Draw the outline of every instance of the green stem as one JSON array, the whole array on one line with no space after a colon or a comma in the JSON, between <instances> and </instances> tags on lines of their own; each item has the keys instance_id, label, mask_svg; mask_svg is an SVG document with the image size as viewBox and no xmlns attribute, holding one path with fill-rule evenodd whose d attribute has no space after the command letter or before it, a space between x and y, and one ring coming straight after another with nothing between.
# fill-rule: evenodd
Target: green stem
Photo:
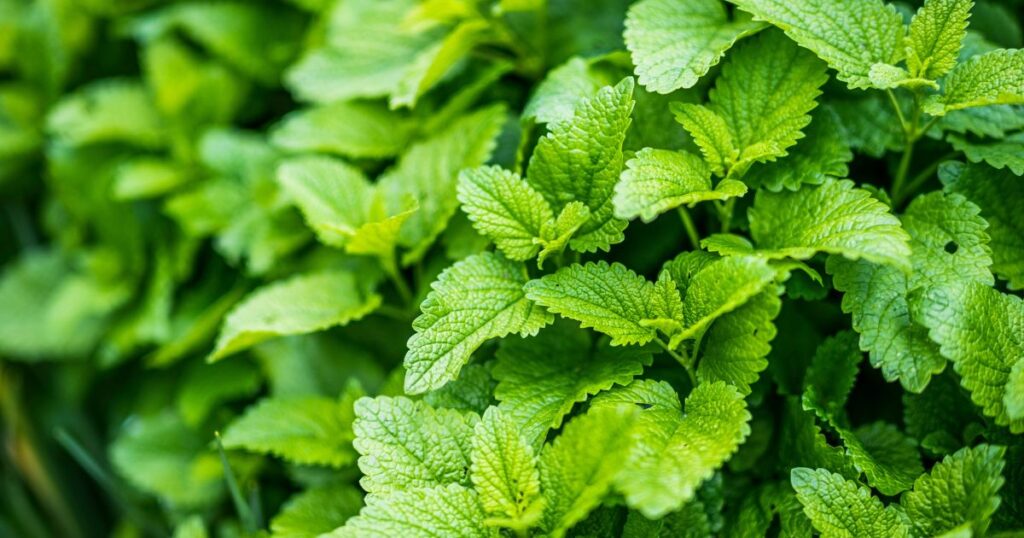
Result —
<instances>
[{"instance_id":1,"label":"green stem","mask_svg":"<svg viewBox=\"0 0 1024 538\"><path fill-rule=\"evenodd\" d=\"M684 207L680 206L678 212L686 231L689 240L694 250L700 249L700 239L699 234L688 210Z\"/></svg>"},{"instance_id":2,"label":"green stem","mask_svg":"<svg viewBox=\"0 0 1024 538\"><path fill-rule=\"evenodd\" d=\"M403 303L410 305L413 300L412 292L398 268L398 263L394 260L393 260L385 264L385 271L395 287Z\"/></svg>"},{"instance_id":3,"label":"green stem","mask_svg":"<svg viewBox=\"0 0 1024 538\"><path fill-rule=\"evenodd\" d=\"M911 194L915 192L920 186L933 177L941 163L955 156L956 152L951 152L944 155L935 161L915 176L908 182L898 198L893 198L893 205L897 207Z\"/></svg>"},{"instance_id":4,"label":"green stem","mask_svg":"<svg viewBox=\"0 0 1024 538\"><path fill-rule=\"evenodd\" d=\"M68 453L106 493L115 503L124 515L138 526L145 534L158 537L167 535L166 529L162 528L160 523L147 517L135 504L128 500L124 493L126 489L89 451L63 428L58 427L54 432L54 436L58 442Z\"/></svg>"},{"instance_id":5,"label":"green stem","mask_svg":"<svg viewBox=\"0 0 1024 538\"><path fill-rule=\"evenodd\" d=\"M901 199L904 195L904 186L913 156L915 144L921 133L918 130L921 112L920 99L917 93L914 93L913 108L913 113L911 121L909 125L904 122L904 134L905 142L903 155L902 155L892 187L891 193L893 201ZM888 92L892 97L892 91Z\"/></svg>"},{"instance_id":6,"label":"green stem","mask_svg":"<svg viewBox=\"0 0 1024 538\"><path fill-rule=\"evenodd\" d=\"M697 379L692 366L688 357L680 354L659 338L654 338L656 343L682 366L683 366L693 386L697 387Z\"/></svg>"},{"instance_id":7,"label":"green stem","mask_svg":"<svg viewBox=\"0 0 1024 538\"><path fill-rule=\"evenodd\" d=\"M908 132L908 124L901 109L894 93L891 89L887 89L886 93L889 98L890 102L894 109L900 122L902 130L906 133Z\"/></svg>"},{"instance_id":8,"label":"green stem","mask_svg":"<svg viewBox=\"0 0 1024 538\"><path fill-rule=\"evenodd\" d=\"M731 226L731 222L736 202L736 198L730 198L725 204L723 209L720 211L721 227L721 233L729 233Z\"/></svg>"},{"instance_id":9,"label":"green stem","mask_svg":"<svg viewBox=\"0 0 1024 538\"><path fill-rule=\"evenodd\" d=\"M237 480L228 460L221 439L220 432L215 432L216 443L228 488L240 521L248 534L254 534L259 530L260 526L251 508L242 495Z\"/></svg>"}]
</instances>

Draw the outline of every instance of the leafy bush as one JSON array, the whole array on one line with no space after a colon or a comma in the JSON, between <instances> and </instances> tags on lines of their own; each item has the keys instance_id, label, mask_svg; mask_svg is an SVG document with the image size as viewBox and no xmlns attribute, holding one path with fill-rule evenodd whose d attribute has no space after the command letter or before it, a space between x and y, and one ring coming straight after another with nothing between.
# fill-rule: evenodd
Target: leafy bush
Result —
<instances>
[{"instance_id":1,"label":"leafy bush","mask_svg":"<svg viewBox=\"0 0 1024 538\"><path fill-rule=\"evenodd\" d=\"M0 260L1 536L351 537L588 536L1015 536L1024 531L1024 123L1024 62L1018 1L746 0L315 0L270 1L0 0Z\"/></svg>"}]
</instances>

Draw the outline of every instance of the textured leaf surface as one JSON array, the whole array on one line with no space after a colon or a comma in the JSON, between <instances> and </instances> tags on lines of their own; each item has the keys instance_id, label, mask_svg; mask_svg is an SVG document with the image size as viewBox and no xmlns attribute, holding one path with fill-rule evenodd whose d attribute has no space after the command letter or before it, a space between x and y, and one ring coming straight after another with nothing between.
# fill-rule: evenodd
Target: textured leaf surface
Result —
<instances>
[{"instance_id":1,"label":"textured leaf surface","mask_svg":"<svg viewBox=\"0 0 1024 538\"><path fill-rule=\"evenodd\" d=\"M718 63L726 51L738 40L763 28L763 23L757 23L742 15L731 20L721 0L644 0L633 5L627 14L624 36L627 47L631 52L639 82L650 91L666 94L681 88L691 88L712 67Z\"/></svg>"},{"instance_id":2,"label":"textured leaf surface","mask_svg":"<svg viewBox=\"0 0 1024 538\"><path fill-rule=\"evenodd\" d=\"M501 403L499 407L518 424L526 438L533 443L551 428L558 428L576 403L612 386L628 384L651 360L651 352L633 347L623 348L611 347L606 343L594 343L585 331L575 328L568 322L557 322L531 339L504 339L499 348L493 374L498 381L494 394Z\"/></svg>"},{"instance_id":3,"label":"textured leaf surface","mask_svg":"<svg viewBox=\"0 0 1024 538\"><path fill-rule=\"evenodd\" d=\"M906 389L916 393L923 390L931 376L945 368L946 361L927 334L927 329L911 318L908 296L913 291L968 281L992 284L992 276L988 269L991 259L987 245L986 223L978 214L978 208L961 196L945 196L938 192L915 198L903 217L903 223L911 238L913 273L907 275L892 267L875 265L865 261L852 261L835 257L829 260L828 269L833 275L835 288L844 292L843 309L853 314L853 326L861 334L860 343L862 349L869 351L872 365L880 369L887 380L899 379Z\"/></svg>"},{"instance_id":4,"label":"textured leaf surface","mask_svg":"<svg viewBox=\"0 0 1024 538\"><path fill-rule=\"evenodd\" d=\"M409 490L460 483L468 483L473 429L478 417L474 414L447 409L435 409L422 402L402 397L381 397L356 400L353 447L361 454L357 464L364 475L359 484L370 494L389 494L395 491Z\"/></svg>"},{"instance_id":5,"label":"textured leaf surface","mask_svg":"<svg viewBox=\"0 0 1024 538\"><path fill-rule=\"evenodd\" d=\"M623 219L640 218L646 222L652 221L658 214L682 205L693 205L700 201L721 200L741 196L748 191L743 183L733 180L723 180L713 188L711 182L711 171L703 159L690 153L646 148L638 152L634 158L629 160L615 189L614 203L616 216Z\"/></svg>"},{"instance_id":6,"label":"textured leaf surface","mask_svg":"<svg viewBox=\"0 0 1024 538\"><path fill-rule=\"evenodd\" d=\"M405 359L406 374L405 387L407 392L418 393L437 388L454 379L476 349L488 339L515 333L531 335L551 321L551 316L526 297L523 288L527 281L526 269L522 264L511 261L498 254L486 253L472 256L456 263L442 273L421 305L421 315L412 323L416 333L410 338Z\"/></svg>"},{"instance_id":7,"label":"textured leaf surface","mask_svg":"<svg viewBox=\"0 0 1024 538\"><path fill-rule=\"evenodd\" d=\"M442 131L410 147L402 156L396 165L379 178L378 186L386 195L387 213L393 215L407 210L411 200L419 204L419 210L404 223L399 234L399 244L410 250L403 258L403 263L408 264L420 259L445 227L458 206L456 197L457 179L461 170L482 165L489 160L496 144L496 139L506 119L506 111L502 105L493 105L476 111L455 120Z\"/></svg>"},{"instance_id":8,"label":"textured leaf surface","mask_svg":"<svg viewBox=\"0 0 1024 538\"><path fill-rule=\"evenodd\" d=\"M764 290L776 278L776 270L762 258L750 256L726 256L706 266L691 277L688 282L682 307L682 320L685 328L679 337L686 338L703 333L711 323L723 315L733 311Z\"/></svg>"},{"instance_id":9,"label":"textured leaf surface","mask_svg":"<svg viewBox=\"0 0 1024 538\"><path fill-rule=\"evenodd\" d=\"M471 479L486 514L492 518L498 518L530 527L530 520L521 520L530 507L540 496L540 480L537 468L537 458L530 444L521 434L518 425L502 411L493 407L488 409L475 427L472 443L472 454Z\"/></svg>"},{"instance_id":10,"label":"textured leaf surface","mask_svg":"<svg viewBox=\"0 0 1024 538\"><path fill-rule=\"evenodd\" d=\"M224 448L239 448L254 452L275 454L289 461L300 464L340 467L354 461L355 455L351 445L353 437L352 430L353 413L351 401L345 402L324 398L272 399L263 400L252 407L241 417L229 425L223 436Z\"/></svg>"},{"instance_id":11,"label":"textured leaf surface","mask_svg":"<svg viewBox=\"0 0 1024 538\"><path fill-rule=\"evenodd\" d=\"M825 340L817 349L804 379L803 408L816 411L823 420L829 420L843 416L845 404L854 384L863 355L857 347L857 337L853 331L844 331Z\"/></svg>"},{"instance_id":12,"label":"textured leaf surface","mask_svg":"<svg viewBox=\"0 0 1024 538\"><path fill-rule=\"evenodd\" d=\"M578 104L571 119L550 125L550 133L540 139L528 166L527 181L542 194L555 212L561 212L565 205L573 201L583 202L591 212L590 218L579 230L569 246L575 250L585 252L608 249L610 245L622 241L626 223L613 217L612 195L623 165L622 145L630 122L630 116L633 106L633 78L626 78L615 86L602 88L597 95Z\"/></svg>"},{"instance_id":13,"label":"textured leaf surface","mask_svg":"<svg viewBox=\"0 0 1024 538\"><path fill-rule=\"evenodd\" d=\"M736 6L753 14L755 19L767 21L784 30L788 36L826 61L851 88L866 88L872 86L868 76L871 66L877 63L894 64L903 57L904 26L902 17L894 7L879 0L808 0L796 3L785 0L729 0Z\"/></svg>"},{"instance_id":14,"label":"textured leaf surface","mask_svg":"<svg viewBox=\"0 0 1024 538\"><path fill-rule=\"evenodd\" d=\"M1024 302L1017 296L1004 294L993 288L977 283L969 283L955 290L937 289L925 295L916 306L923 324L929 328L931 338L939 344L943 355L951 360L964 388L971 392L971 400L981 407L985 415L994 418L997 424L1007 426L1014 433L1024 432L1024 417L1011 419L1007 411L1004 398L1012 369L1016 363L1024 359Z\"/></svg>"},{"instance_id":15,"label":"textured leaf surface","mask_svg":"<svg viewBox=\"0 0 1024 538\"><path fill-rule=\"evenodd\" d=\"M692 108L702 105L682 105L681 110L691 110L684 118L683 125L691 132L715 171L719 171L718 160L725 156L725 170L739 177L755 162L772 161L787 154L787 150L803 136L802 130L810 121L809 113L815 106L820 87L827 79L823 64L813 54L797 46L778 31L770 31L742 43L730 57L709 96L708 111L693 113ZM701 140L703 136L709 138L712 150ZM722 121L708 117L709 113ZM721 132L722 123L726 133Z\"/></svg>"},{"instance_id":16,"label":"textured leaf surface","mask_svg":"<svg viewBox=\"0 0 1024 538\"><path fill-rule=\"evenodd\" d=\"M596 330L610 336L612 345L645 344L656 337L655 329L647 321L669 317L669 313L662 310L655 301L656 286L619 263L608 264L602 261L565 267L553 274L528 282L525 287L527 297L551 312L580 322L583 328L592 327Z\"/></svg>"},{"instance_id":17,"label":"textured leaf surface","mask_svg":"<svg viewBox=\"0 0 1024 538\"><path fill-rule=\"evenodd\" d=\"M754 166L743 177L743 181L753 188L762 187L772 191L778 191L782 189L797 190L804 184L820 184L830 177L839 178L846 177L848 173L848 164L854 157L843 135L843 129L837 117L831 110L818 108L812 115L812 121L804 130L805 137L799 140L796 145L789 149L787 158Z\"/></svg>"},{"instance_id":18,"label":"textured leaf surface","mask_svg":"<svg viewBox=\"0 0 1024 538\"><path fill-rule=\"evenodd\" d=\"M723 381L734 386L743 395L750 394L750 385L757 381L759 375L768 365L766 358L771 349L771 343L777 331L773 322L782 307L777 290L770 286L737 309L722 316L712 323L703 337L703 349L697 371L697 377L702 383Z\"/></svg>"},{"instance_id":19,"label":"textured leaf surface","mask_svg":"<svg viewBox=\"0 0 1024 538\"><path fill-rule=\"evenodd\" d=\"M1000 140L994 140L974 141L962 136L949 135L948 139L955 149L963 152L969 161L973 163L985 163L996 169L1002 169L1007 168L1018 176L1024 175L1024 137L1024 133L1015 133Z\"/></svg>"},{"instance_id":20,"label":"textured leaf surface","mask_svg":"<svg viewBox=\"0 0 1024 538\"><path fill-rule=\"evenodd\" d=\"M910 488L914 479L924 472L916 445L916 441L902 433L896 426L883 422L875 422L858 428L852 432L842 428L837 429L856 468L864 473L870 485L885 495L896 495Z\"/></svg>"},{"instance_id":21,"label":"textured leaf surface","mask_svg":"<svg viewBox=\"0 0 1024 538\"><path fill-rule=\"evenodd\" d=\"M983 444L972 448L963 448L935 465L928 474L922 476L916 480L913 490L905 495L901 502L920 534L930 536L947 532L967 522L976 533L985 534L990 518L1000 504L998 493L1004 482L1002 475L1004 448Z\"/></svg>"},{"instance_id":22,"label":"textured leaf surface","mask_svg":"<svg viewBox=\"0 0 1024 538\"><path fill-rule=\"evenodd\" d=\"M343 526L347 519L357 515L363 503L361 491L348 484L329 484L311 488L290 498L269 524L274 538L315 538Z\"/></svg>"},{"instance_id":23,"label":"textured leaf surface","mask_svg":"<svg viewBox=\"0 0 1024 538\"><path fill-rule=\"evenodd\" d=\"M966 31L973 0L928 0L916 13L909 26L906 63L912 75L935 80L949 72L955 65Z\"/></svg>"},{"instance_id":24,"label":"textured leaf surface","mask_svg":"<svg viewBox=\"0 0 1024 538\"><path fill-rule=\"evenodd\" d=\"M806 260L817 252L840 254L850 259L862 259L875 263L891 265L903 269L909 269L908 235L900 226L899 220L889 212L886 206L872 197L868 191L857 188L849 180L829 180L818 187L803 187L800 191L775 193L760 191L748 213L752 236L759 249L759 254L774 258L789 257Z\"/></svg>"},{"instance_id":25,"label":"textured leaf surface","mask_svg":"<svg viewBox=\"0 0 1024 538\"><path fill-rule=\"evenodd\" d=\"M654 407L642 412L655 415L647 420L641 420L637 433L636 445L616 486L624 493L628 505L639 510L650 518L657 518L677 509L692 498L697 487L711 476L738 448L750 433L749 423L751 416L741 395L736 389L721 382L699 384L686 399L684 414L670 409Z\"/></svg>"},{"instance_id":26,"label":"textured leaf surface","mask_svg":"<svg viewBox=\"0 0 1024 538\"><path fill-rule=\"evenodd\" d=\"M560 537L565 535L565 531L581 520L600 503L610 488L616 476L622 469L621 464L629 449L630 433L635 424L636 410L628 406L611 406L592 410L567 424L560 436L543 450L540 457L540 477L545 508L541 526L553 536Z\"/></svg>"},{"instance_id":27,"label":"textured leaf surface","mask_svg":"<svg viewBox=\"0 0 1024 538\"><path fill-rule=\"evenodd\" d=\"M281 282L277 282L256 290L240 302L227 316L210 359L217 360L271 338L288 335L303 334L322 330L358 319L373 311L380 303L381 299L379 295L369 292L356 274L348 271L326 271L296 276Z\"/></svg>"},{"instance_id":28,"label":"textured leaf surface","mask_svg":"<svg viewBox=\"0 0 1024 538\"><path fill-rule=\"evenodd\" d=\"M933 114L942 114L949 111L972 107L1000 104L1024 104L1024 50L1018 49L1009 50L1000 49L973 57L966 61L957 65L949 74L945 81L944 93L926 103L926 111Z\"/></svg>"},{"instance_id":29,"label":"textured leaf surface","mask_svg":"<svg viewBox=\"0 0 1024 538\"><path fill-rule=\"evenodd\" d=\"M494 166L470 169L463 172L458 185L458 197L462 207L478 232L491 238L499 249L511 260L526 260L532 258L540 249L540 240L543 228L554 220L551 209L544 197L515 173Z\"/></svg>"},{"instance_id":30,"label":"textured leaf surface","mask_svg":"<svg viewBox=\"0 0 1024 538\"><path fill-rule=\"evenodd\" d=\"M484 525L484 514L477 495L473 490L457 484L395 492L387 495L367 495L365 506L356 517L349 519L344 526L327 535L332 538L392 538L398 536L413 538L437 538L443 536L456 536L470 538L497 538L497 531Z\"/></svg>"},{"instance_id":31,"label":"textured leaf surface","mask_svg":"<svg viewBox=\"0 0 1024 538\"><path fill-rule=\"evenodd\" d=\"M910 536L910 531L895 508L886 506L866 488L824 469L812 469L800 467L791 471L791 482L806 514L824 538L894 538Z\"/></svg>"}]
</instances>

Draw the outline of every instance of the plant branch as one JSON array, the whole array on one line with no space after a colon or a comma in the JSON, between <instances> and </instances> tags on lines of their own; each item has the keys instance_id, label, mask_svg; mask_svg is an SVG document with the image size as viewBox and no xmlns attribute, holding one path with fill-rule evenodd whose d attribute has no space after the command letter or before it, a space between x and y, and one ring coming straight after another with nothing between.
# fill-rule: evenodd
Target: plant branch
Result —
<instances>
[{"instance_id":1,"label":"plant branch","mask_svg":"<svg viewBox=\"0 0 1024 538\"><path fill-rule=\"evenodd\" d=\"M688 210L684 207L680 206L678 212L686 231L689 240L692 246L692 248L696 250L700 248L700 237L694 222Z\"/></svg>"},{"instance_id":2,"label":"plant branch","mask_svg":"<svg viewBox=\"0 0 1024 538\"><path fill-rule=\"evenodd\" d=\"M655 338L656 343L682 366L683 366L693 386L697 386L697 379L690 361L689 357L684 354L682 355L678 352L672 349L669 345L659 338Z\"/></svg>"}]
</instances>

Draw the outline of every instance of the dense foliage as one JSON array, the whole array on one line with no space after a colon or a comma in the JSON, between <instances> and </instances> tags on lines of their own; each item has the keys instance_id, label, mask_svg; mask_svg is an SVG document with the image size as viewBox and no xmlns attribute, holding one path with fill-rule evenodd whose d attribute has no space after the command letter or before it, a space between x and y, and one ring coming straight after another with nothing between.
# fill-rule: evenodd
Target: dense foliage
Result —
<instances>
[{"instance_id":1,"label":"dense foliage","mask_svg":"<svg viewBox=\"0 0 1024 538\"><path fill-rule=\"evenodd\" d=\"M342 537L1020 536L1024 531L1024 84L1020 0L265 0L0 0L0 537Z\"/></svg>"}]
</instances>

